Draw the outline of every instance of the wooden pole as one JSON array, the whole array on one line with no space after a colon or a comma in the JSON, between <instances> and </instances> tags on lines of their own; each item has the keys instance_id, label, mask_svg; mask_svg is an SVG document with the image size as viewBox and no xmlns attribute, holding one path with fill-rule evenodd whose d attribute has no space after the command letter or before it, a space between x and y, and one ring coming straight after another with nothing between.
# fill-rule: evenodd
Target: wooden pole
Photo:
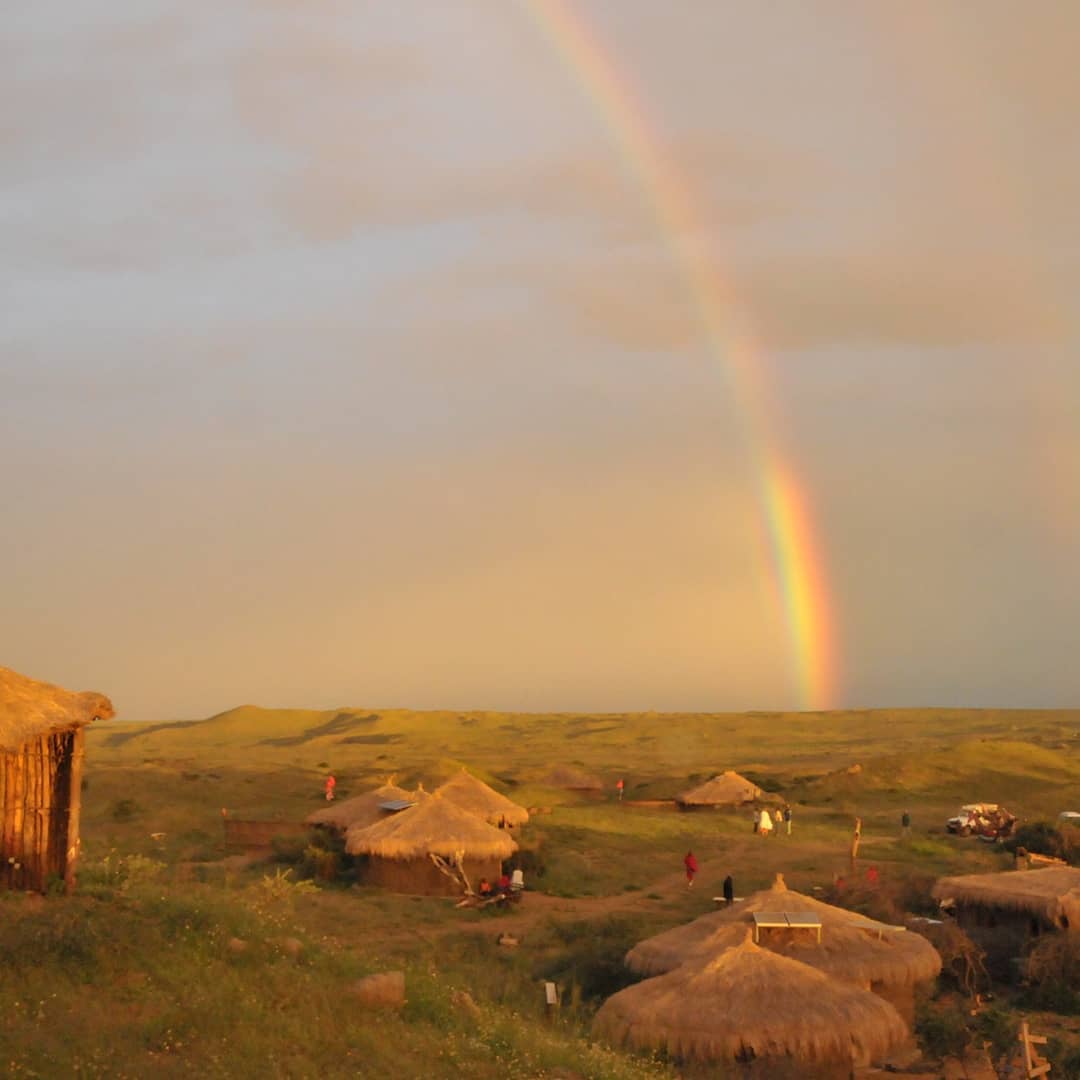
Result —
<instances>
[{"instance_id":1,"label":"wooden pole","mask_svg":"<svg viewBox=\"0 0 1080 1080\"><path fill-rule=\"evenodd\" d=\"M65 892L71 894L75 889L77 865L82 843L79 834L81 810L81 791L84 750L84 732L82 727L77 727L73 733L72 742L72 756L70 774L70 792L67 835L66 842L66 857L64 873Z\"/></svg>"}]
</instances>

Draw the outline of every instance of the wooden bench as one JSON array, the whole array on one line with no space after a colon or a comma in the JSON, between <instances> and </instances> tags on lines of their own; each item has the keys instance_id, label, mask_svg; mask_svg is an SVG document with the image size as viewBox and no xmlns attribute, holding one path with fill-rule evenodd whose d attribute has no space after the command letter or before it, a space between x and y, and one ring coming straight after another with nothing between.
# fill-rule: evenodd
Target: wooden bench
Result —
<instances>
[{"instance_id":1,"label":"wooden bench","mask_svg":"<svg viewBox=\"0 0 1080 1080\"><path fill-rule=\"evenodd\" d=\"M816 930L817 942L821 942L822 925L819 917L809 912L753 912L754 926L754 940L757 944L760 940L760 928L805 929Z\"/></svg>"}]
</instances>

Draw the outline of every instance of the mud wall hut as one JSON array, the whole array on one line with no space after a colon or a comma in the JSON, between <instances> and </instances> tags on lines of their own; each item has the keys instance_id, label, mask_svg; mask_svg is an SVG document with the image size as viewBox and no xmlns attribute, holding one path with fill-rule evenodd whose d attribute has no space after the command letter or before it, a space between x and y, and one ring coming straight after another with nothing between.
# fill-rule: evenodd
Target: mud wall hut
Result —
<instances>
[{"instance_id":1,"label":"mud wall hut","mask_svg":"<svg viewBox=\"0 0 1080 1080\"><path fill-rule=\"evenodd\" d=\"M0 667L0 888L46 892L51 880L63 880L69 892L74 886L80 843L79 833L85 726L97 719L108 719L115 715L111 702L98 692L73 692Z\"/></svg>"},{"instance_id":2,"label":"mud wall hut","mask_svg":"<svg viewBox=\"0 0 1080 1080\"><path fill-rule=\"evenodd\" d=\"M360 875L365 882L403 893L430 895L459 895L460 889L456 882L439 870L432 855L448 860L460 857L462 867L474 888L483 876L493 881L500 876L503 860L510 858L517 849L517 844L507 831L496 828L437 794L419 793L417 804L367 827L351 827L346 834L346 850L349 854L368 857Z\"/></svg>"}]
</instances>

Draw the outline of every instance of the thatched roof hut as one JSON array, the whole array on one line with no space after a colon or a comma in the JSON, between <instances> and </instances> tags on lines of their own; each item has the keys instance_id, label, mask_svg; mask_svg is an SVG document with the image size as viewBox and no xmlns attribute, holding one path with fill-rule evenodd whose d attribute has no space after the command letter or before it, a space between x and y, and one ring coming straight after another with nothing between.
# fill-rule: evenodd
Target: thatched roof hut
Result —
<instances>
[{"instance_id":1,"label":"thatched roof hut","mask_svg":"<svg viewBox=\"0 0 1080 1080\"><path fill-rule=\"evenodd\" d=\"M374 824L385 816L396 811L383 808L384 803L414 802L415 796L389 781L378 788L339 802L334 802L308 815L305 824L327 827L343 832L354 826L364 827Z\"/></svg>"},{"instance_id":2,"label":"thatched roof hut","mask_svg":"<svg viewBox=\"0 0 1080 1080\"><path fill-rule=\"evenodd\" d=\"M517 826L527 822L529 816L527 810L504 796L463 769L436 790L436 794L493 825Z\"/></svg>"},{"instance_id":3,"label":"thatched roof hut","mask_svg":"<svg viewBox=\"0 0 1080 1080\"><path fill-rule=\"evenodd\" d=\"M863 1065L884 1055L907 1039L907 1028L893 1006L862 989L832 979L796 961L752 944L748 934L743 942L712 957L693 962L620 991L606 1001L595 1016L593 1032L615 1044L665 1052L682 1061L759 1063L765 1076L777 1075L784 1064L796 1064L802 1075L810 1075L815 1066L834 1066L842 1076L854 1065Z\"/></svg>"},{"instance_id":4,"label":"thatched roof hut","mask_svg":"<svg viewBox=\"0 0 1080 1080\"><path fill-rule=\"evenodd\" d=\"M801 930L768 930L761 934L761 944L847 982L904 987L931 978L941 971L941 956L922 935L900 931L855 912L828 904L787 888L783 875L779 874L771 887L747 897L742 901L638 942L625 956L626 967L642 975L655 975L669 971L699 954L700 949L731 947L752 924L755 912L805 912L819 917L822 925L822 942Z\"/></svg>"},{"instance_id":5,"label":"thatched roof hut","mask_svg":"<svg viewBox=\"0 0 1080 1080\"><path fill-rule=\"evenodd\" d=\"M754 912L801 912L816 916L822 924L821 938L802 929L769 929L761 932L760 944L775 953L800 961L833 978L875 990L906 1009L910 990L918 982L935 978L941 970L941 958L932 945L920 935L894 928L788 889L779 873L773 885L728 908L709 914L640 942L624 958L628 967L639 974L654 975L667 972L684 963L719 954L739 943L753 922Z\"/></svg>"},{"instance_id":6,"label":"thatched roof hut","mask_svg":"<svg viewBox=\"0 0 1080 1080\"><path fill-rule=\"evenodd\" d=\"M436 793L430 795L420 792L418 804L366 827L353 827L346 832L346 850L349 854L369 856L366 880L400 891L439 895L453 895L456 886L436 868L431 855L449 859L460 856L466 873L474 881L483 876L493 879L499 876L502 862L517 850L517 844L507 832L489 825L476 816Z\"/></svg>"},{"instance_id":7,"label":"thatched roof hut","mask_svg":"<svg viewBox=\"0 0 1080 1080\"><path fill-rule=\"evenodd\" d=\"M79 848L80 801L84 747L83 728L94 721L116 715L110 700L97 692L74 692L24 676L0 666L0 887L45 891L51 878L63 877L67 889L73 888Z\"/></svg>"},{"instance_id":8,"label":"thatched roof hut","mask_svg":"<svg viewBox=\"0 0 1080 1080\"><path fill-rule=\"evenodd\" d=\"M1047 927L1080 930L1080 868L1055 866L1039 869L947 877L937 880L931 893L937 900L952 900L960 908L978 908L989 912L1010 913L1038 920Z\"/></svg>"},{"instance_id":9,"label":"thatched roof hut","mask_svg":"<svg viewBox=\"0 0 1080 1080\"><path fill-rule=\"evenodd\" d=\"M761 797L761 789L748 780L732 770L727 770L705 783L676 796L675 800L681 807L734 806L753 801Z\"/></svg>"}]
</instances>

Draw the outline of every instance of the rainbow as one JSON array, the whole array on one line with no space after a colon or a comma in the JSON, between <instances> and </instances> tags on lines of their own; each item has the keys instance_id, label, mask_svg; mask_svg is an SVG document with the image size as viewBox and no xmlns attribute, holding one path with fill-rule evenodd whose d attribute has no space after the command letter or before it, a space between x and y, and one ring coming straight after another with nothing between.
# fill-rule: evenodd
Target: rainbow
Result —
<instances>
[{"instance_id":1,"label":"rainbow","mask_svg":"<svg viewBox=\"0 0 1080 1080\"><path fill-rule=\"evenodd\" d=\"M766 382L767 367L743 312L702 244L702 228L687 184L665 158L643 103L590 26L563 0L526 0L532 18L574 74L608 130L630 172L649 199L659 227L688 286L709 351L719 362L737 404L745 440L755 457L758 496L767 530L775 585L782 602L790 643L792 668L802 706L811 710L831 707L835 701L838 678L827 580L805 488L783 452Z\"/></svg>"}]
</instances>

